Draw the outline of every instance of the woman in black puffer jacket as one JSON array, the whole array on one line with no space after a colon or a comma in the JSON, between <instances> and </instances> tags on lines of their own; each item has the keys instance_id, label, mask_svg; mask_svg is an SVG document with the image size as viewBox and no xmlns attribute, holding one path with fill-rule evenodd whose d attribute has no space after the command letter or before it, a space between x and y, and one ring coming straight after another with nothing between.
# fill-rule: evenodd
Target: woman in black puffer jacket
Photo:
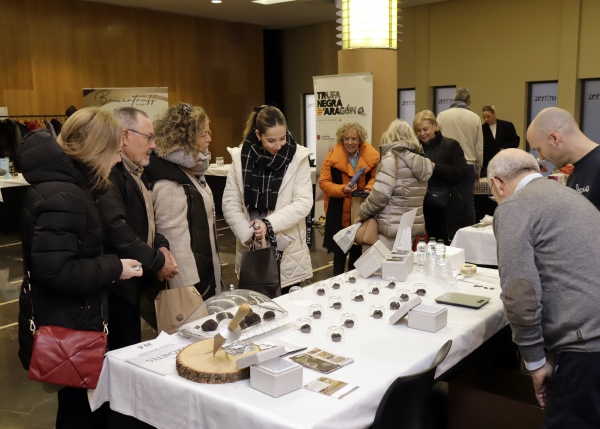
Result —
<instances>
[{"instance_id":1,"label":"woman in black puffer jacket","mask_svg":"<svg viewBox=\"0 0 600 429\"><path fill-rule=\"evenodd\" d=\"M431 160L433 168L433 174L429 180L428 187L447 188L450 195L447 208L441 208L428 206L425 199L423 208L426 229L429 236L443 239L446 245L449 245L458 229L472 224L471 219L472 215L465 197L468 175L470 167L467 163L461 146L456 140L442 136L434 114L428 110L417 113L413 122L413 128L422 145L425 156Z\"/></svg>"},{"instance_id":2,"label":"woman in black puffer jacket","mask_svg":"<svg viewBox=\"0 0 600 429\"><path fill-rule=\"evenodd\" d=\"M107 184L107 178L113 165L120 161L121 127L111 114L96 108L86 108L78 111L67 120L57 141L44 127L26 135L19 148L24 177L31 185L26 194L22 216L22 238L25 272L20 298L19 329L19 356L26 370L29 366L34 340L29 325L33 304L35 326L54 325L79 330L102 330L101 297L110 283L120 278L124 279L143 274L133 269L139 262L127 259L121 260L115 255L103 255L101 221L96 205L96 192ZM70 428L97 427L98 416L92 416L85 389L63 387L58 392L57 428Z\"/></svg>"}]
</instances>

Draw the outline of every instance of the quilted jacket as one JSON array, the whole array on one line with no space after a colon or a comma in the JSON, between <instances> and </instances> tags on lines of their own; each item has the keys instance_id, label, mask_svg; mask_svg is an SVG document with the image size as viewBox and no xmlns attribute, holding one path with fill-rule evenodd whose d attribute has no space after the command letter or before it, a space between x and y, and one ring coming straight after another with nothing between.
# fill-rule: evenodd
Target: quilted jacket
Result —
<instances>
[{"instance_id":1,"label":"quilted jacket","mask_svg":"<svg viewBox=\"0 0 600 429\"><path fill-rule=\"evenodd\" d=\"M313 195L309 161L309 150L302 146L298 145L294 157L288 166L281 184L275 210L269 213L267 217L273 228L275 234L282 233L290 237L294 240L284 251L280 266L281 286L286 287L312 277L312 268L309 250L306 243L306 225L305 220L313 207ZM241 154L241 148L227 148L232 157L232 163L227 180L222 200L223 213L226 220L237 239L236 248L236 274L239 270L242 252L248 248L243 245L253 237L253 229L249 227L250 219L249 213L244 204L243 181Z\"/></svg>"},{"instance_id":2,"label":"quilted jacket","mask_svg":"<svg viewBox=\"0 0 600 429\"><path fill-rule=\"evenodd\" d=\"M396 236L401 216L405 213L414 209L418 209L412 229L412 236L424 235L425 223L423 215L423 200L427 190L428 181L433 171L431 161L424 156L421 147L407 142L393 142L388 144L381 145L380 149L383 157L379 166L372 191L361 206L360 217L364 219L375 216L378 220L378 233L393 241Z\"/></svg>"}]
</instances>

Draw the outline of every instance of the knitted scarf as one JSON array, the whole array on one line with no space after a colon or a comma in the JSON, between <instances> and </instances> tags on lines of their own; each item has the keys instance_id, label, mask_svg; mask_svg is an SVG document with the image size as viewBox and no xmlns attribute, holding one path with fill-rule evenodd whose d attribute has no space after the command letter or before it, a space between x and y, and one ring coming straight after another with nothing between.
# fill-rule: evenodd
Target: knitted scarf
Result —
<instances>
[{"instance_id":1,"label":"knitted scarf","mask_svg":"<svg viewBox=\"0 0 600 429\"><path fill-rule=\"evenodd\" d=\"M210 164L211 154L208 150L206 154L198 153L195 158L192 153L187 152L182 149L179 149L159 156L160 157L179 166L189 173L197 177L201 183L205 183L204 173L208 169Z\"/></svg>"},{"instance_id":2,"label":"knitted scarf","mask_svg":"<svg viewBox=\"0 0 600 429\"><path fill-rule=\"evenodd\" d=\"M253 129L246 138L242 146L241 156L244 187L244 201L247 208L262 211L274 210L282 180L289 164L292 160L296 150L296 143L292 134L288 131L286 137L286 143L277 154L272 155L264 149L260 141L257 137Z\"/></svg>"}]
</instances>

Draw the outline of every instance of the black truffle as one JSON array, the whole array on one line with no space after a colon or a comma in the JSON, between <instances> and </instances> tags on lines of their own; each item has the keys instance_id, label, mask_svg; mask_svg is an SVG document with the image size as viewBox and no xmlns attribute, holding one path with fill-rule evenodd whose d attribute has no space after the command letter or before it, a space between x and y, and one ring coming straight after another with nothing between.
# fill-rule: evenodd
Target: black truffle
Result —
<instances>
[{"instance_id":1,"label":"black truffle","mask_svg":"<svg viewBox=\"0 0 600 429\"><path fill-rule=\"evenodd\" d=\"M341 285L340 284L336 282L336 284L335 282L332 286L332 288L338 290L336 289L340 289Z\"/></svg>"},{"instance_id":2,"label":"black truffle","mask_svg":"<svg viewBox=\"0 0 600 429\"><path fill-rule=\"evenodd\" d=\"M383 315L382 311L380 310L375 310L372 315L374 318L378 319L382 317Z\"/></svg>"},{"instance_id":3,"label":"black truffle","mask_svg":"<svg viewBox=\"0 0 600 429\"><path fill-rule=\"evenodd\" d=\"M392 281L388 283L387 287L391 289L394 289L396 286L395 282Z\"/></svg>"},{"instance_id":4,"label":"black truffle","mask_svg":"<svg viewBox=\"0 0 600 429\"><path fill-rule=\"evenodd\" d=\"M202 330L206 332L216 330L218 326L218 324L215 320L211 319L207 319L202 325Z\"/></svg>"},{"instance_id":5,"label":"black truffle","mask_svg":"<svg viewBox=\"0 0 600 429\"><path fill-rule=\"evenodd\" d=\"M342 335L338 333L333 333L331 336L332 341L335 342L340 342L342 338Z\"/></svg>"},{"instance_id":6,"label":"black truffle","mask_svg":"<svg viewBox=\"0 0 600 429\"><path fill-rule=\"evenodd\" d=\"M261 318L258 314L254 313L249 313L244 319L244 320L246 327L250 327L260 323L261 322Z\"/></svg>"},{"instance_id":7,"label":"black truffle","mask_svg":"<svg viewBox=\"0 0 600 429\"><path fill-rule=\"evenodd\" d=\"M426 290L421 288L419 289L417 289L416 294L420 296L424 296L426 294Z\"/></svg>"},{"instance_id":8,"label":"black truffle","mask_svg":"<svg viewBox=\"0 0 600 429\"><path fill-rule=\"evenodd\" d=\"M312 314L314 319L320 319L322 314L320 310L314 310Z\"/></svg>"},{"instance_id":9,"label":"black truffle","mask_svg":"<svg viewBox=\"0 0 600 429\"><path fill-rule=\"evenodd\" d=\"M354 297L354 301L359 302L365 301L364 300L364 298L362 294L360 294Z\"/></svg>"},{"instance_id":10,"label":"black truffle","mask_svg":"<svg viewBox=\"0 0 600 429\"><path fill-rule=\"evenodd\" d=\"M352 328L353 327L355 322L351 319L346 319L344 323L344 326L348 328Z\"/></svg>"},{"instance_id":11,"label":"black truffle","mask_svg":"<svg viewBox=\"0 0 600 429\"><path fill-rule=\"evenodd\" d=\"M325 290L323 288L319 288L317 291L317 295L321 296L325 295Z\"/></svg>"},{"instance_id":12,"label":"black truffle","mask_svg":"<svg viewBox=\"0 0 600 429\"><path fill-rule=\"evenodd\" d=\"M379 292L379 288L375 287L371 290L371 293L374 295L378 295L380 291Z\"/></svg>"},{"instance_id":13,"label":"black truffle","mask_svg":"<svg viewBox=\"0 0 600 429\"><path fill-rule=\"evenodd\" d=\"M303 333L310 333L311 331L311 326L309 324L305 324L301 326L300 331Z\"/></svg>"},{"instance_id":14,"label":"black truffle","mask_svg":"<svg viewBox=\"0 0 600 429\"><path fill-rule=\"evenodd\" d=\"M221 313L217 313L216 318L219 322L226 318L229 319L233 319L234 316L229 312L219 312Z\"/></svg>"},{"instance_id":15,"label":"black truffle","mask_svg":"<svg viewBox=\"0 0 600 429\"><path fill-rule=\"evenodd\" d=\"M276 316L274 312L275 311L269 311L265 312L263 316L263 320L266 321L275 319Z\"/></svg>"},{"instance_id":16,"label":"black truffle","mask_svg":"<svg viewBox=\"0 0 600 429\"><path fill-rule=\"evenodd\" d=\"M400 295L400 299L401 299L406 302L407 301L409 300L409 295L405 293L404 293Z\"/></svg>"},{"instance_id":17,"label":"black truffle","mask_svg":"<svg viewBox=\"0 0 600 429\"><path fill-rule=\"evenodd\" d=\"M396 301L392 301L390 304L390 309L393 310L398 310L400 307L400 303Z\"/></svg>"},{"instance_id":18,"label":"black truffle","mask_svg":"<svg viewBox=\"0 0 600 429\"><path fill-rule=\"evenodd\" d=\"M340 302L334 302L333 305L332 305L334 309L341 309L342 307L342 303Z\"/></svg>"}]
</instances>

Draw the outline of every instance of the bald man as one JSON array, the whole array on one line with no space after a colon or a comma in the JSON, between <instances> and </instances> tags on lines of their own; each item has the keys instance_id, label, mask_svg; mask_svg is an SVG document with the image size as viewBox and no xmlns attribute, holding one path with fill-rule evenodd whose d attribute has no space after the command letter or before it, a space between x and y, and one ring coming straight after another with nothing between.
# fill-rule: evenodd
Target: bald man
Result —
<instances>
[{"instance_id":1,"label":"bald man","mask_svg":"<svg viewBox=\"0 0 600 429\"><path fill-rule=\"evenodd\" d=\"M588 201L572 189L541 176L537 162L531 154L517 149L506 149L495 156L488 165L488 177L491 182L491 190L499 204L494 215L494 225L504 308L513 333L513 340L518 346L526 366L531 374L536 396L541 406L547 408L543 428L598 428L600 423L600 295L600 265L597 260L600 250L600 212ZM553 357L553 365L546 361L545 347Z\"/></svg>"},{"instance_id":2,"label":"bald man","mask_svg":"<svg viewBox=\"0 0 600 429\"><path fill-rule=\"evenodd\" d=\"M567 186L571 187L587 198L600 210L600 146L585 136L580 130L575 120L571 114L563 109L553 107L542 110L536 117L529 127L527 133L527 138L532 149L537 151L540 159L545 159L549 161L556 167L561 168L567 164L574 164L574 169L567 182Z\"/></svg>"}]
</instances>

